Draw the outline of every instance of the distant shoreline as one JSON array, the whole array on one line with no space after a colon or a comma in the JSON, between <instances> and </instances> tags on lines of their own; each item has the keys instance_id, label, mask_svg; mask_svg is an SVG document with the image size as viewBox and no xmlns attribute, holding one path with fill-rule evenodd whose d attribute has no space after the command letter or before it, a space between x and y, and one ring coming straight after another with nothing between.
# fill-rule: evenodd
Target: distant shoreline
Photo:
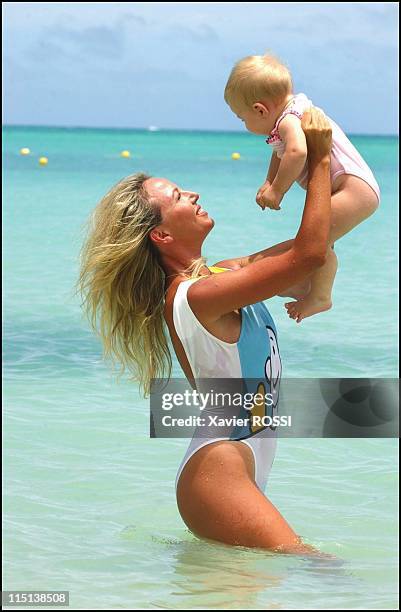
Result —
<instances>
[{"instance_id":1,"label":"distant shoreline","mask_svg":"<svg viewBox=\"0 0 401 612\"><path fill-rule=\"evenodd\" d=\"M22 130L26 129L33 130L47 130L84 131L137 132L144 132L152 134L175 132L197 133L220 134L234 134L244 136L250 136L250 134L243 130L223 130L179 128L157 128L157 130L153 130L146 127L115 127L71 126L26 125L3 124L2 129L13 129ZM362 137L398 138L400 134L394 133L387 133L383 134L377 133L368 133L346 132L349 136Z\"/></svg>"}]
</instances>

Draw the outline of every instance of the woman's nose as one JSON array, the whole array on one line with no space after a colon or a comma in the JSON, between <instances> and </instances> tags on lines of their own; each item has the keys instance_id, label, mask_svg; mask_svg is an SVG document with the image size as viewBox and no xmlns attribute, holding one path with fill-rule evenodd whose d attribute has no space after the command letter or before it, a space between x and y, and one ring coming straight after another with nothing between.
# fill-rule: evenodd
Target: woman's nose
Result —
<instances>
[{"instance_id":1,"label":"woman's nose","mask_svg":"<svg viewBox=\"0 0 401 612\"><path fill-rule=\"evenodd\" d=\"M190 196L190 198L194 204L197 202L200 196L198 193L196 193L192 192Z\"/></svg>"}]
</instances>

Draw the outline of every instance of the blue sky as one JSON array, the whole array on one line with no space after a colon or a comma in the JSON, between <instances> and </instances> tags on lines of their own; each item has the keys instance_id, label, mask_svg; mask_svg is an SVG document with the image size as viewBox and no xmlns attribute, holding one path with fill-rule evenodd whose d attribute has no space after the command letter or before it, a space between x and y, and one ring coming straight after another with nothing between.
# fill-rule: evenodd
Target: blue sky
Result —
<instances>
[{"instance_id":1,"label":"blue sky","mask_svg":"<svg viewBox=\"0 0 401 612\"><path fill-rule=\"evenodd\" d=\"M301 3L168 3L70 2L34 3L4 2L3 9L4 124L111 127L144 127L155 125L164 128L242 130L242 125L225 104L223 97L224 86L233 64L243 56L273 51L291 68L296 91L303 91L348 132L382 134L397 133L398 77L397 3Z\"/></svg>"}]
</instances>

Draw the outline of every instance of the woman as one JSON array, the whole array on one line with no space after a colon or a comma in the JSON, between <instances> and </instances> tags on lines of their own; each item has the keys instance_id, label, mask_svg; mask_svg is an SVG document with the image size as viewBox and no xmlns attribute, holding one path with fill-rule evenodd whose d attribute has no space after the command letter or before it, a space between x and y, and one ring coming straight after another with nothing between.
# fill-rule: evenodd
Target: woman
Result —
<instances>
[{"instance_id":1,"label":"woman","mask_svg":"<svg viewBox=\"0 0 401 612\"><path fill-rule=\"evenodd\" d=\"M105 353L130 370L148 395L151 378L171 374L171 359L164 325L166 321L177 358L188 380L193 381L199 378L262 377L266 383L274 368L279 369L275 326L263 301L300 285L325 261L330 225L330 157L331 135L329 123L319 111L312 109L310 113L305 113L302 122L308 145L309 181L302 221L295 239L246 257L217 262L218 268L207 268L200 247L215 223L200 205L198 193L182 190L170 181L139 174L124 179L105 196L94 211L88 237L83 249L80 285L89 318L103 340ZM182 518L192 532L200 537L237 545L262 548L289 553L314 553L315 549L303 543L263 492L274 456L276 439L264 430L234 439L192 440L179 470L176 481L177 502Z\"/></svg>"}]
</instances>

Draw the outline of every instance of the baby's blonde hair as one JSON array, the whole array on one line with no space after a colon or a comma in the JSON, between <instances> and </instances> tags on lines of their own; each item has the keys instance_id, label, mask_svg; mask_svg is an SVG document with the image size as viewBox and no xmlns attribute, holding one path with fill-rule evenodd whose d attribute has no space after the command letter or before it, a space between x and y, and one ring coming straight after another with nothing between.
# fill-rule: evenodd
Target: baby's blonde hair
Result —
<instances>
[{"instance_id":1,"label":"baby's blonde hair","mask_svg":"<svg viewBox=\"0 0 401 612\"><path fill-rule=\"evenodd\" d=\"M249 109L256 102L265 99L269 99L276 103L280 103L288 95L292 93L293 87L291 75L287 67L283 64L275 57L269 54L246 57L237 62L232 70L225 88L224 97L226 102L234 112Z\"/></svg>"}]
</instances>

